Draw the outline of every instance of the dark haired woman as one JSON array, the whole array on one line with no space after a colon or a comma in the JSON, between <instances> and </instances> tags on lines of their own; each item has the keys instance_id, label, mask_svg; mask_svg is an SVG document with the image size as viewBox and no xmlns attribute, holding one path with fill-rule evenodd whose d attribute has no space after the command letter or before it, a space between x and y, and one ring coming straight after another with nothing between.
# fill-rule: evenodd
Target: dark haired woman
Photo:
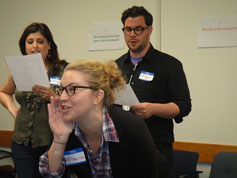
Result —
<instances>
[{"instance_id":1,"label":"dark haired woman","mask_svg":"<svg viewBox=\"0 0 237 178\"><path fill-rule=\"evenodd\" d=\"M50 97L56 95L53 90L53 85L49 88L44 86L36 85L32 88L32 91L18 91L15 85L12 75L10 74L7 80L0 88L0 102L9 112L15 120L14 132L12 142L12 150L14 162L18 178L34 178L39 177L38 168L39 157L45 152L49 144L50 140L52 134L48 122L48 115L47 104L49 101ZM67 64L66 60L60 60L58 55L57 46L49 29L44 23L33 23L26 27L19 41L19 46L22 54L25 55L36 53L41 53L43 60L49 79L53 77L61 77L64 69ZM14 101L13 97L14 93L17 101L20 105L19 109Z\"/></svg>"}]
</instances>

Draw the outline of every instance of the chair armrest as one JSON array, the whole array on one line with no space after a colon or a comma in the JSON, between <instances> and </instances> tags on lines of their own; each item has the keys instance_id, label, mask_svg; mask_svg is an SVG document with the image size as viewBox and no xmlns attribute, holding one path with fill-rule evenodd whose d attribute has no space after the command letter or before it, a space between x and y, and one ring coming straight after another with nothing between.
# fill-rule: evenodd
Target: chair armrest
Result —
<instances>
[{"instance_id":1,"label":"chair armrest","mask_svg":"<svg viewBox=\"0 0 237 178\"><path fill-rule=\"evenodd\" d=\"M5 158L12 157L12 152L4 150L0 150L0 153L4 153L4 154L0 156L0 160L4 159Z\"/></svg>"}]
</instances>

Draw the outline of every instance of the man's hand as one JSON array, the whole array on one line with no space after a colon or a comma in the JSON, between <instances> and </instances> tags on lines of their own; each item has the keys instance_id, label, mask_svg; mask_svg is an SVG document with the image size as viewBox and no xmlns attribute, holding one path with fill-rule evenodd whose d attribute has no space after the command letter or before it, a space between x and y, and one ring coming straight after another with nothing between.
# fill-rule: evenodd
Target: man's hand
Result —
<instances>
[{"instance_id":1,"label":"man's hand","mask_svg":"<svg viewBox=\"0 0 237 178\"><path fill-rule=\"evenodd\" d=\"M139 116L146 119L152 116L153 114L153 112L152 103L144 102L143 103L139 103L141 104L131 106L131 109Z\"/></svg>"}]
</instances>

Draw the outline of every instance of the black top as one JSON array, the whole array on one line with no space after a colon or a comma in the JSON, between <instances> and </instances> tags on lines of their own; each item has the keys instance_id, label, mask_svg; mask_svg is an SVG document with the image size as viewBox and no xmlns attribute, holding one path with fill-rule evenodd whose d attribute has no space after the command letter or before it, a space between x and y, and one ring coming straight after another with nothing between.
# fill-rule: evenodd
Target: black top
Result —
<instances>
[{"instance_id":1,"label":"black top","mask_svg":"<svg viewBox=\"0 0 237 178\"><path fill-rule=\"evenodd\" d=\"M175 118L176 122L182 122L182 117L187 116L191 110L191 102L189 90L186 78L181 62L175 58L167 54L161 52L153 48L152 44L148 51L141 61L135 66L131 62L129 52L117 59L116 62L119 67L123 73L128 83L130 81L131 86L133 89L140 102L162 103L166 103L173 102L178 106L180 110L180 114ZM150 129L152 135L155 143L171 143L174 141L173 126L173 121L170 119L166 119L155 116L153 116L145 120L149 129ZM149 78L144 79L144 75Z\"/></svg>"}]
</instances>

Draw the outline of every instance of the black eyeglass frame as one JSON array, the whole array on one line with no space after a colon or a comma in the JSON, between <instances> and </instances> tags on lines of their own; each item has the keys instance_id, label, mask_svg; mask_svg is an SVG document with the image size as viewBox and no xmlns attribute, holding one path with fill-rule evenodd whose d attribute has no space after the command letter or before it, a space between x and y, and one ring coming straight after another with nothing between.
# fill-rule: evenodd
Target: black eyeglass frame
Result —
<instances>
[{"instance_id":1,"label":"black eyeglass frame","mask_svg":"<svg viewBox=\"0 0 237 178\"><path fill-rule=\"evenodd\" d=\"M75 94L75 92L76 88L80 88L89 89L96 90L96 88L88 86L71 86L69 85L65 87L61 86L54 86L54 90L57 95L59 96L63 95L62 94L65 89L67 95L70 96L74 96ZM73 88L73 93L69 95L69 88L68 90L69 87ZM61 94L59 93L60 91L61 93Z\"/></svg>"},{"instance_id":2,"label":"black eyeglass frame","mask_svg":"<svg viewBox=\"0 0 237 178\"><path fill-rule=\"evenodd\" d=\"M141 35L144 31L144 30L149 28L149 26L143 27L139 26L134 28L128 27L123 27L122 30L123 31L125 35L130 35L132 32L133 30L134 32L137 36ZM137 34L136 30L139 29L142 31L138 33Z\"/></svg>"}]
</instances>

